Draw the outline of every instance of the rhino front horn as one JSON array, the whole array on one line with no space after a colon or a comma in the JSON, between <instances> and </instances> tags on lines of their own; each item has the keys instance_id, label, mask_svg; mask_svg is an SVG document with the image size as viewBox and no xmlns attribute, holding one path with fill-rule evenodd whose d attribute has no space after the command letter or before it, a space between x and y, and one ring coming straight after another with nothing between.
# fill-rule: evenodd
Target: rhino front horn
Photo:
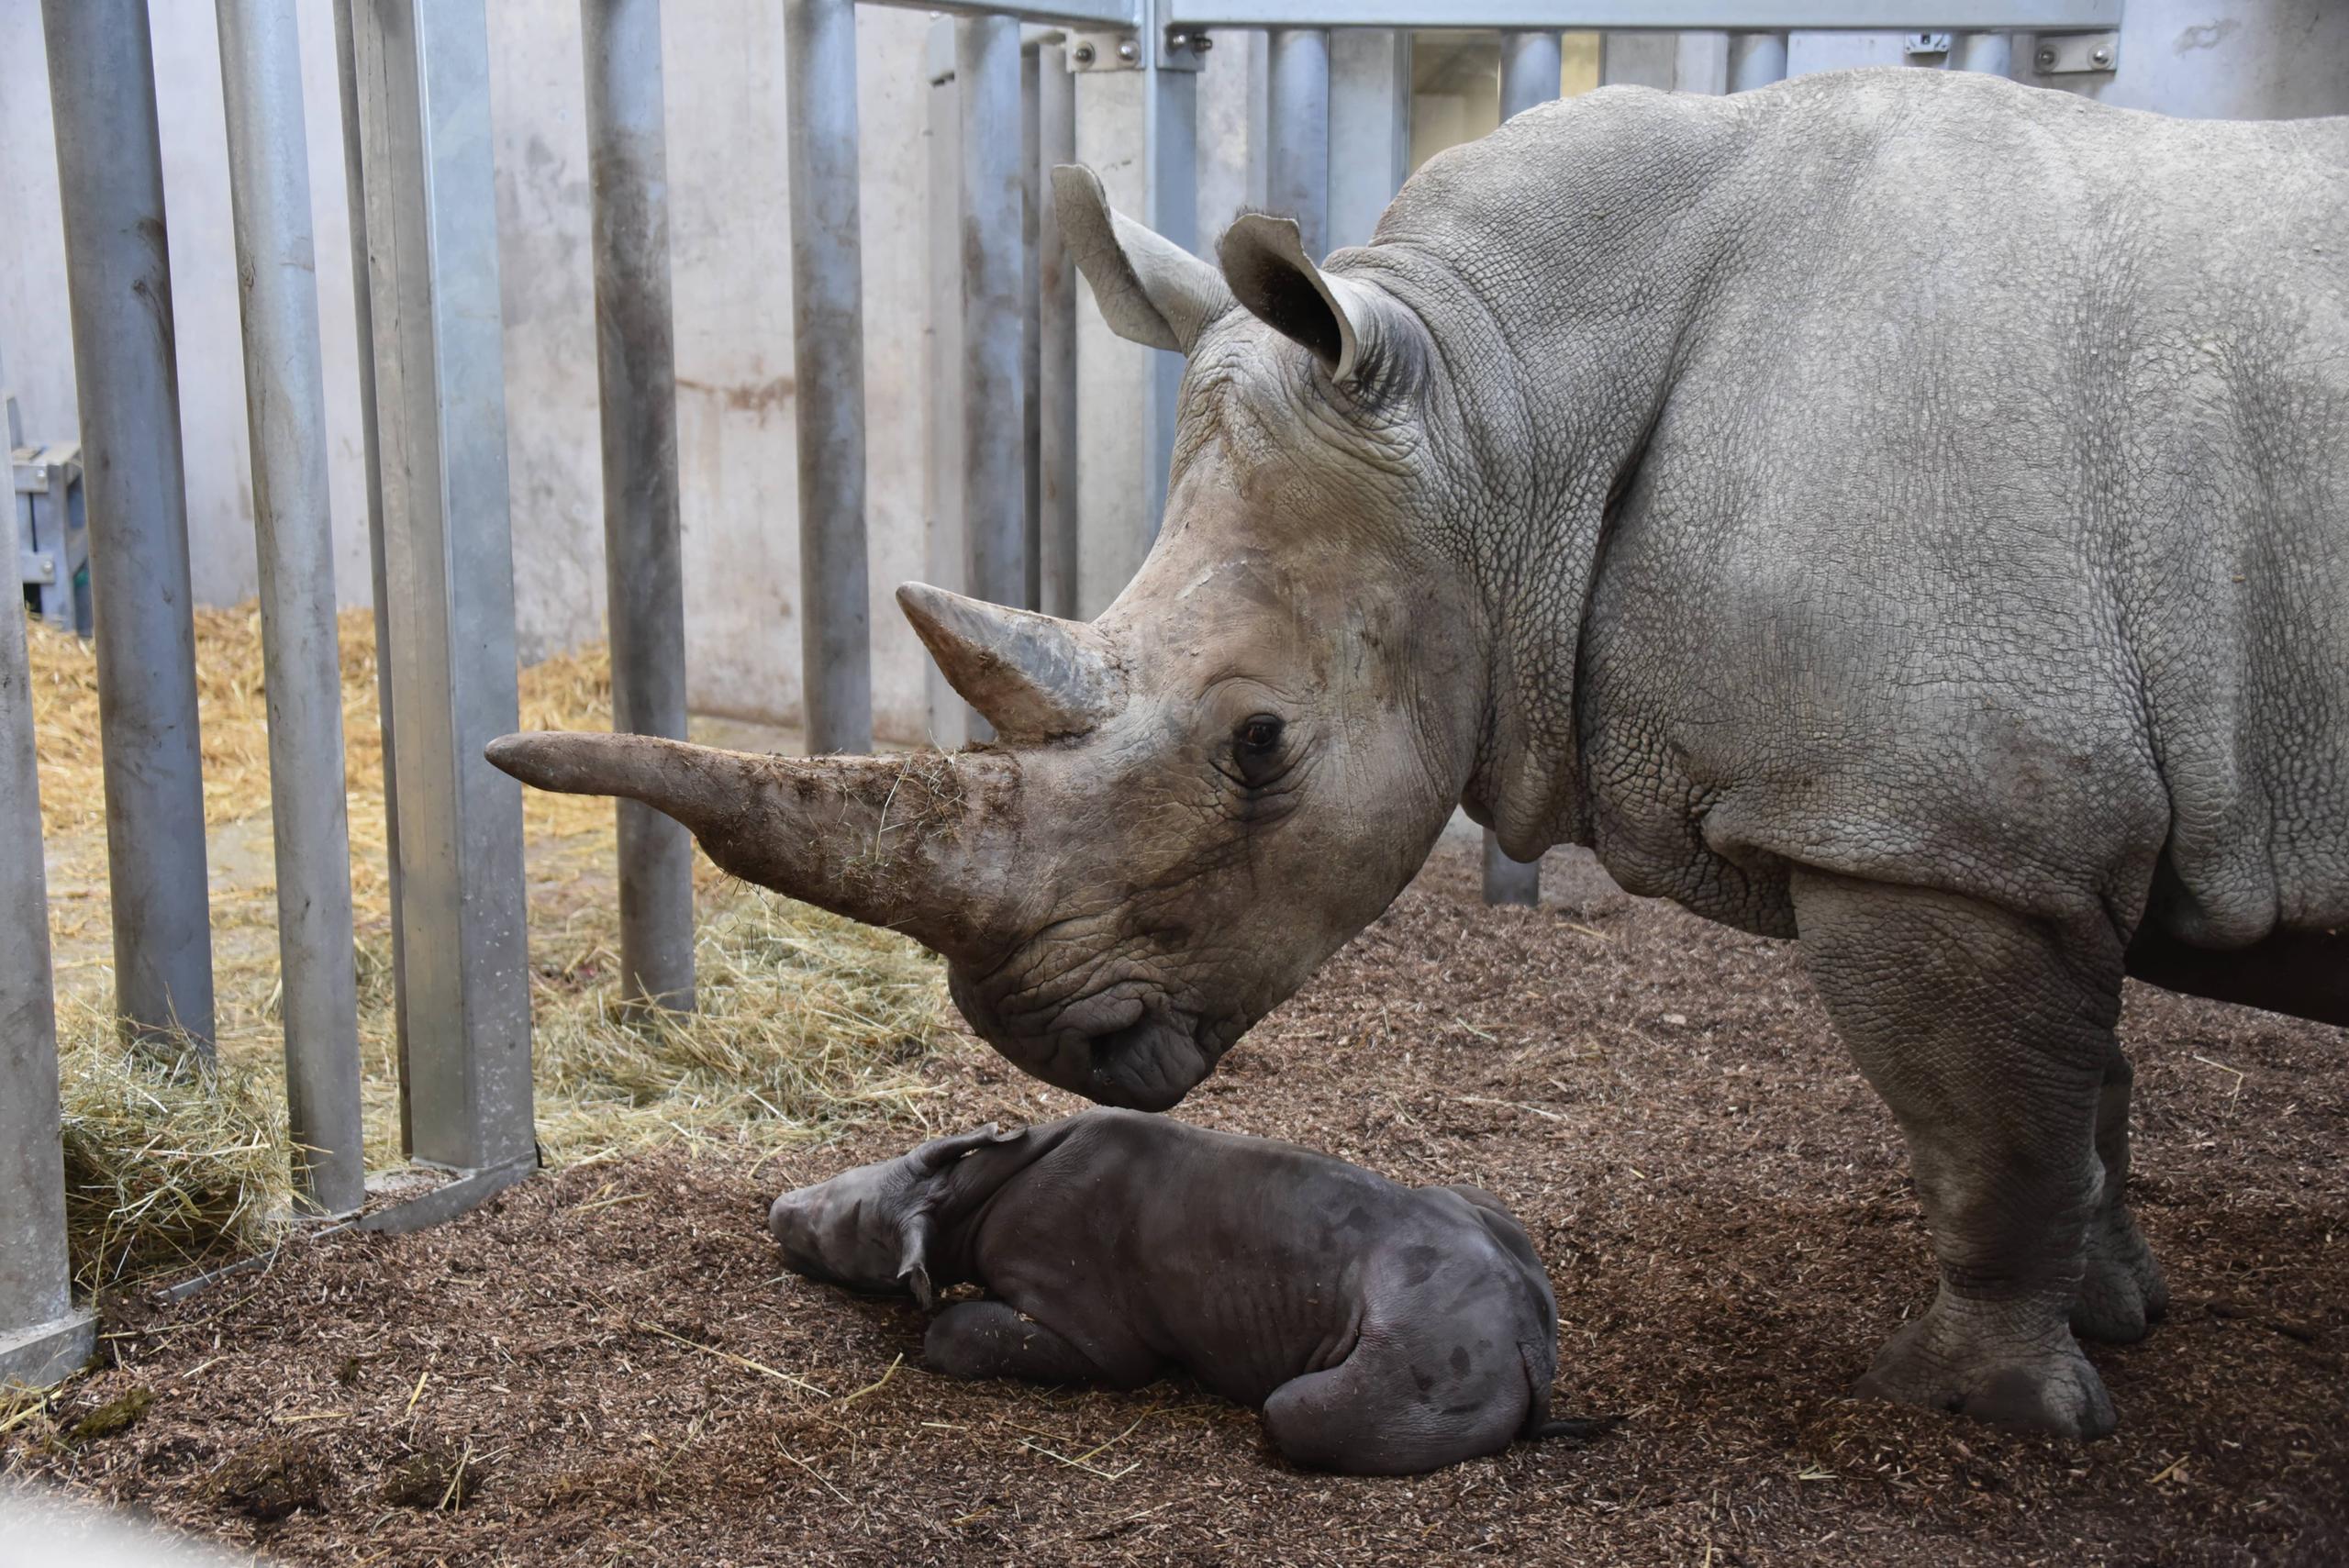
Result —
<instances>
[{"instance_id":1,"label":"rhino front horn","mask_svg":"<svg viewBox=\"0 0 2349 1568\"><path fill-rule=\"evenodd\" d=\"M907 583L896 590L901 608L954 689L1008 742L1030 744L1087 733L1116 714L1123 703L1123 680L1105 639L1093 626L982 602L918 583Z\"/></svg>"}]
</instances>

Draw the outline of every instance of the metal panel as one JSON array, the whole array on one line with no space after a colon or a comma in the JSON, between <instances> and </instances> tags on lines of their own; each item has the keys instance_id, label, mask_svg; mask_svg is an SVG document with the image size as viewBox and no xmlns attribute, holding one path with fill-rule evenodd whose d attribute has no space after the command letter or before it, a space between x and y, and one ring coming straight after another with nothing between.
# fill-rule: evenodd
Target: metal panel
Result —
<instances>
[{"instance_id":1,"label":"metal panel","mask_svg":"<svg viewBox=\"0 0 2349 1568\"><path fill-rule=\"evenodd\" d=\"M1317 28L1276 29L1269 37L1267 205L1273 212L1294 217L1299 225L1304 253L1317 259L1325 254L1328 223L1330 77L1328 32Z\"/></svg>"},{"instance_id":2,"label":"metal panel","mask_svg":"<svg viewBox=\"0 0 2349 1568\"><path fill-rule=\"evenodd\" d=\"M63 215L94 592L117 1008L133 1034L182 1030L209 1052L214 1006L189 564L170 279L149 24L145 0L45 0L44 18Z\"/></svg>"},{"instance_id":3,"label":"metal panel","mask_svg":"<svg viewBox=\"0 0 2349 1568\"><path fill-rule=\"evenodd\" d=\"M799 491L803 706L806 749L811 753L870 751L872 742L871 636L866 543L866 460L854 0L785 0L785 63Z\"/></svg>"},{"instance_id":4,"label":"metal panel","mask_svg":"<svg viewBox=\"0 0 2349 1568\"><path fill-rule=\"evenodd\" d=\"M923 578L935 585L960 592L966 581L962 477L963 428L960 112L959 88L952 71L954 22L942 19L933 24L926 104L928 156L927 295L924 508L928 522ZM969 711L934 661L925 661L926 708L930 743L951 751L966 741Z\"/></svg>"},{"instance_id":5,"label":"metal panel","mask_svg":"<svg viewBox=\"0 0 2349 1568\"><path fill-rule=\"evenodd\" d=\"M1023 21L1052 24L1064 23L1112 28L1136 28L1148 0L1041 0L1038 3L1009 6L981 0L872 0L875 3L951 17L1013 16Z\"/></svg>"},{"instance_id":6,"label":"metal panel","mask_svg":"<svg viewBox=\"0 0 2349 1568\"><path fill-rule=\"evenodd\" d=\"M1037 460L1039 607L1046 613L1070 619L1078 616L1077 424L1074 274L1057 221L1047 210L1040 213L1037 260L1039 346L1036 386L1039 417ZM1038 153L1040 173L1075 161L1074 79L1067 71L1064 47L1048 44L1039 50ZM1049 181L1041 187L1045 206L1050 205Z\"/></svg>"},{"instance_id":7,"label":"metal panel","mask_svg":"<svg viewBox=\"0 0 2349 1568\"><path fill-rule=\"evenodd\" d=\"M1560 38L1553 30L1511 32L1502 39L1500 114L1504 121L1539 105L1559 98L1562 68Z\"/></svg>"},{"instance_id":8,"label":"metal panel","mask_svg":"<svg viewBox=\"0 0 2349 1568\"><path fill-rule=\"evenodd\" d=\"M1783 80L1787 74L1787 39L1783 33L1746 32L1731 35L1729 68L1729 92L1745 91Z\"/></svg>"},{"instance_id":9,"label":"metal panel","mask_svg":"<svg viewBox=\"0 0 2349 1568\"><path fill-rule=\"evenodd\" d=\"M660 0L581 0L595 272L608 627L615 731L682 739L686 735L686 680ZM684 825L640 802L616 802L622 999L688 1011L694 1005L693 842Z\"/></svg>"},{"instance_id":10,"label":"metal panel","mask_svg":"<svg viewBox=\"0 0 2349 1568\"><path fill-rule=\"evenodd\" d=\"M1141 219L1167 240L1194 252L1197 251L1197 57L1169 63L1166 28L1161 24L1147 36L1142 105L1144 198ZM1166 502L1185 357L1173 351L1144 350L1151 361L1145 401L1143 550L1158 535ZM1152 0L1160 23L1165 21L1163 0Z\"/></svg>"},{"instance_id":11,"label":"metal panel","mask_svg":"<svg viewBox=\"0 0 2349 1568\"><path fill-rule=\"evenodd\" d=\"M1009 15L971 18L956 24L956 78L960 106L963 517L970 595L997 604L1020 605L1027 594L1023 283L1019 22ZM992 736L985 719L974 715L969 731L975 740Z\"/></svg>"},{"instance_id":12,"label":"metal panel","mask_svg":"<svg viewBox=\"0 0 2349 1568\"><path fill-rule=\"evenodd\" d=\"M1354 27L1483 29L1739 30L1765 19L1775 28L1894 30L1932 28L1950 30L2090 29L2117 28L2123 0L1794 0L1765 7L1742 0L1157 0L1160 24L1193 28L1324 28Z\"/></svg>"},{"instance_id":13,"label":"metal panel","mask_svg":"<svg viewBox=\"0 0 2349 1568\"><path fill-rule=\"evenodd\" d=\"M450 1167L476 1170L525 1157L532 1148L530 1044L519 785L487 764L483 747L518 723L484 0L373 0L355 17L384 502L400 813L403 954L410 1017L406 1081L413 1156Z\"/></svg>"},{"instance_id":14,"label":"metal panel","mask_svg":"<svg viewBox=\"0 0 2349 1568\"><path fill-rule=\"evenodd\" d=\"M1045 172L1041 164L1041 43L1032 39L1022 44L1020 61L1020 126L1019 171L1021 208L1022 419L1022 467L1024 488L1022 559L1024 570L1022 608L1038 609L1041 601L1041 314L1040 218Z\"/></svg>"},{"instance_id":15,"label":"metal panel","mask_svg":"<svg viewBox=\"0 0 2349 1568\"><path fill-rule=\"evenodd\" d=\"M395 1053L401 1083L407 1080L407 1014L405 975L395 730L381 464L377 439L376 395L360 106L351 0L336 0L335 24L347 211L351 239L357 372L365 490L386 842L387 899L390 919ZM410 1146L409 1107L405 1095L400 1101L403 1148Z\"/></svg>"},{"instance_id":16,"label":"metal panel","mask_svg":"<svg viewBox=\"0 0 2349 1568\"><path fill-rule=\"evenodd\" d=\"M1950 63L1954 68L2004 77L2011 74L2012 35L1998 32L1976 32L1961 35Z\"/></svg>"},{"instance_id":17,"label":"metal panel","mask_svg":"<svg viewBox=\"0 0 2349 1568\"><path fill-rule=\"evenodd\" d=\"M48 919L30 685L22 596L0 593L0 840L12 848L0 857L0 1381L45 1385L75 1368L95 1348L95 1324L89 1313L72 1313L60 1138L59 1087ZM0 555L13 555L17 544L13 517L0 521Z\"/></svg>"},{"instance_id":18,"label":"metal panel","mask_svg":"<svg viewBox=\"0 0 2349 1568\"><path fill-rule=\"evenodd\" d=\"M1330 249L1369 243L1378 219L1408 172L1411 36L1407 30L1349 29L1335 32L1330 40L1329 142L1345 154L1330 161L1327 180L1327 241Z\"/></svg>"},{"instance_id":19,"label":"metal panel","mask_svg":"<svg viewBox=\"0 0 2349 1568\"><path fill-rule=\"evenodd\" d=\"M364 1200L353 939L339 655L314 242L296 19L293 0L219 0L216 6L239 279L265 682L287 1101L298 1184L309 1207L330 1216L354 1212Z\"/></svg>"}]
</instances>

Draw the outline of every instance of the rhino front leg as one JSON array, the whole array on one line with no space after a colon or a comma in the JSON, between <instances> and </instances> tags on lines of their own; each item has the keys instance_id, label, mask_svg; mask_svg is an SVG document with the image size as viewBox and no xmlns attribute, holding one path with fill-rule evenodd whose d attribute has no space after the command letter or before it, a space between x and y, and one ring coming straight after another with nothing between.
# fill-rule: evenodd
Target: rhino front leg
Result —
<instances>
[{"instance_id":1,"label":"rhino front leg","mask_svg":"<svg viewBox=\"0 0 2349 1568\"><path fill-rule=\"evenodd\" d=\"M2130 1159L2129 1111L2133 1074L2129 1063L2116 1052L2101 1085L2096 1144L2103 1173L2102 1199L2089 1228L2082 1286L2070 1321L2076 1335L2114 1343L2135 1342L2166 1312L2167 1294L2165 1278L2125 1202Z\"/></svg>"},{"instance_id":2,"label":"rhino front leg","mask_svg":"<svg viewBox=\"0 0 2349 1568\"><path fill-rule=\"evenodd\" d=\"M2110 1431L2116 1417L2100 1378L2081 1352L2071 1329L2106 1178L2098 1143L2109 1075L2119 1059L2111 1030L2119 1014L2120 948L2087 937L2065 941L2045 924L1955 895L1798 872L1792 884L1805 959L1840 1034L1901 1126L1939 1262L1940 1291L1929 1309L1893 1336L1859 1385L1861 1393L1942 1408L2004 1425L2087 1438Z\"/></svg>"},{"instance_id":3,"label":"rhino front leg","mask_svg":"<svg viewBox=\"0 0 2349 1568\"><path fill-rule=\"evenodd\" d=\"M925 1338L924 1362L934 1370L959 1379L1013 1378L1055 1385L1107 1384L1117 1387L1137 1387L1151 1381L1157 1370L1155 1364L1105 1367L1055 1331L1001 1300L978 1300L950 1305L930 1323Z\"/></svg>"}]
</instances>

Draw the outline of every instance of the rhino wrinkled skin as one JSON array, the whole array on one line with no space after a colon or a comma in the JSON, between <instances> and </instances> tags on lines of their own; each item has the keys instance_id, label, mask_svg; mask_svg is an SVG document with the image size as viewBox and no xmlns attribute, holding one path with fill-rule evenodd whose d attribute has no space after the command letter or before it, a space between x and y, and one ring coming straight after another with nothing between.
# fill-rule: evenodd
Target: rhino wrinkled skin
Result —
<instances>
[{"instance_id":1,"label":"rhino wrinkled skin","mask_svg":"<svg viewBox=\"0 0 2349 1568\"><path fill-rule=\"evenodd\" d=\"M1837 1029L1900 1124L1938 1254L1940 1293L1877 1356L1864 1390L2010 1424L2089 1437L2113 1427L2113 1407L2075 1337L2132 1340L2165 1306L2162 1277L2125 1206L2130 1070L2114 1041L2122 978L2349 1023L2349 121L2176 122L1963 72L1865 72L1811 77L1724 99L1612 89L1529 112L1414 175L1364 246L1312 265L1286 219L1242 217L1208 266L1108 210L1086 171L1059 172L1056 216L1112 328L1189 356L1163 529L1139 575L1097 622L1075 626L908 585L900 599L952 681L998 725L999 743L947 759L753 760L625 737L522 737L496 743L498 764L541 786L635 795L682 817L724 866L832 908L907 930L947 956L954 998L984 1038L1029 1072L1101 1102L1163 1109L1408 883L1459 802L1517 857L1586 843L1623 887L1800 947Z\"/></svg>"},{"instance_id":2,"label":"rhino wrinkled skin","mask_svg":"<svg viewBox=\"0 0 2349 1568\"><path fill-rule=\"evenodd\" d=\"M1297 1463L1353 1473L1415 1473L1501 1450L1520 1437L1591 1437L1612 1421L1549 1418L1556 1363L1556 1309L1548 1278L1521 1227L1493 1195L1473 1186L1409 1187L1306 1148L1122 1110L1097 1110L1007 1134L991 1124L778 1196L768 1224L794 1272L863 1291L911 1290L926 1307L953 1284L979 1283L989 1296L946 1305L926 1332L925 1361L947 1374L1140 1387L1179 1366L1217 1395L1260 1408L1273 1445Z\"/></svg>"}]
</instances>

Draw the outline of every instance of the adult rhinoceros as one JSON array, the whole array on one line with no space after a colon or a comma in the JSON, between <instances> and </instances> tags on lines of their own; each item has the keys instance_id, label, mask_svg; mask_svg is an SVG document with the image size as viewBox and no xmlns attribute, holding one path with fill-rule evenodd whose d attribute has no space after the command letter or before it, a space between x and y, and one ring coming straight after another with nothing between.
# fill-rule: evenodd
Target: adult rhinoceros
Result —
<instances>
[{"instance_id":1,"label":"adult rhinoceros","mask_svg":"<svg viewBox=\"0 0 2349 1568\"><path fill-rule=\"evenodd\" d=\"M1074 625L909 584L899 598L928 647L1001 740L949 758L775 760L614 736L514 737L492 748L497 764L542 788L635 796L685 821L729 871L930 943L974 1028L1031 1073L1103 1103L1164 1108L1408 883L1458 802L1521 859L1562 841L1589 845L1620 884L1752 931L1797 940L1837 1028L1902 1127L1941 1262L1938 1297L1882 1350L1863 1389L2012 1424L2094 1436L2116 1418L2075 1337L2132 1340L2164 1307L2163 1280L2123 1202L2131 1070L2114 1042L2122 977L2349 1023L2349 122L2179 123L1970 75L1898 72L1818 77L1724 100L1612 89L1525 114L1414 176L1365 246L1312 264L1289 221L1244 216L1221 239L1219 272L1108 210L1089 173L1060 172L1058 215L1111 327L1188 357L1164 527L1141 572L1100 620Z\"/></svg>"}]
</instances>

